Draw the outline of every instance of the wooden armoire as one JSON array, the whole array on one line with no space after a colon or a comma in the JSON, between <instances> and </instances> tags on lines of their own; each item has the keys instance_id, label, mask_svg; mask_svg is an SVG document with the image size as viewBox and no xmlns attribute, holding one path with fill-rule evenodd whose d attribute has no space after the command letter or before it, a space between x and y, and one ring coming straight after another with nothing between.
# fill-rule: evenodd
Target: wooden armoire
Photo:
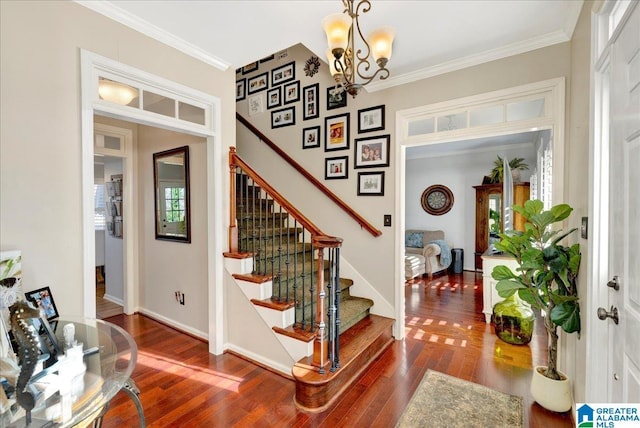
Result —
<instances>
[{"instance_id":1,"label":"wooden armoire","mask_svg":"<svg viewBox=\"0 0 640 428\"><path fill-rule=\"evenodd\" d=\"M503 183L496 183L483 185L473 186L476 190L476 213L475 236L475 270L478 271L482 270L482 255L488 249L489 242L490 199L496 200L496 204L499 204L500 212L502 212L503 197L502 199ZM525 201L529 199L530 195L530 183L514 183L513 187L514 191L513 200L513 205L523 205ZM515 213L513 225L515 230L524 231L524 220L521 215ZM502 230L502 218L500 218L500 230Z\"/></svg>"}]
</instances>

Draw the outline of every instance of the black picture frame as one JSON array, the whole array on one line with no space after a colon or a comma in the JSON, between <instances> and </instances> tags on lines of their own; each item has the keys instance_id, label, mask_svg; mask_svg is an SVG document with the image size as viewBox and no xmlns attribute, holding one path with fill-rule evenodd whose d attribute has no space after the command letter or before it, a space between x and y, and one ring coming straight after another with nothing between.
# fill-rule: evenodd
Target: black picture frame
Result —
<instances>
[{"instance_id":1,"label":"black picture frame","mask_svg":"<svg viewBox=\"0 0 640 428\"><path fill-rule=\"evenodd\" d=\"M236 101L244 100L246 97L246 80L244 77L243 79L237 80L236 83Z\"/></svg>"},{"instance_id":2,"label":"black picture frame","mask_svg":"<svg viewBox=\"0 0 640 428\"><path fill-rule=\"evenodd\" d=\"M276 128L295 125L295 110L294 106L289 107L274 111L271 112L271 127Z\"/></svg>"},{"instance_id":3,"label":"black picture frame","mask_svg":"<svg viewBox=\"0 0 640 428\"><path fill-rule=\"evenodd\" d=\"M340 157L333 157L325 159L325 180L336 179L348 179L348 156L342 156Z\"/></svg>"},{"instance_id":4,"label":"black picture frame","mask_svg":"<svg viewBox=\"0 0 640 428\"><path fill-rule=\"evenodd\" d=\"M283 104L289 104L300 100L300 81L296 81L291 83L285 84L283 87L283 93L282 95L283 99Z\"/></svg>"},{"instance_id":5,"label":"black picture frame","mask_svg":"<svg viewBox=\"0 0 640 428\"><path fill-rule=\"evenodd\" d=\"M319 84L317 83L304 87L302 95L303 99L303 120L307 120L317 118L319 117Z\"/></svg>"},{"instance_id":6,"label":"black picture frame","mask_svg":"<svg viewBox=\"0 0 640 428\"><path fill-rule=\"evenodd\" d=\"M25 293L25 297L28 301L33 303L37 307L39 307L43 309L47 319L49 321L53 320L59 317L58 311L54 301L52 293L48 286L33 290Z\"/></svg>"},{"instance_id":7,"label":"black picture frame","mask_svg":"<svg viewBox=\"0 0 640 428\"><path fill-rule=\"evenodd\" d=\"M362 168L385 167L389 167L390 138L390 134L360 138L354 140L354 168L357 169Z\"/></svg>"},{"instance_id":8,"label":"black picture frame","mask_svg":"<svg viewBox=\"0 0 640 428\"><path fill-rule=\"evenodd\" d=\"M325 152L337 150L349 149L349 127L350 117L349 113L345 113L338 115L330 116L325 118L325 144L324 148Z\"/></svg>"},{"instance_id":9,"label":"black picture frame","mask_svg":"<svg viewBox=\"0 0 640 428\"><path fill-rule=\"evenodd\" d=\"M385 105L380 105L364 109L358 110L358 133L364 133L377 131L385 129Z\"/></svg>"},{"instance_id":10,"label":"black picture frame","mask_svg":"<svg viewBox=\"0 0 640 428\"><path fill-rule=\"evenodd\" d=\"M337 88L333 86L328 88L327 89L327 107L326 105L327 110L330 110L345 107L347 106L347 93L341 89Z\"/></svg>"},{"instance_id":11,"label":"black picture frame","mask_svg":"<svg viewBox=\"0 0 640 428\"><path fill-rule=\"evenodd\" d=\"M320 146L321 130L321 126L315 126L311 127L305 128L304 127L302 135L302 149L316 148Z\"/></svg>"},{"instance_id":12,"label":"black picture frame","mask_svg":"<svg viewBox=\"0 0 640 428\"><path fill-rule=\"evenodd\" d=\"M291 80L295 80L295 62L293 61L286 64L271 70L271 85L274 86L291 81Z\"/></svg>"},{"instance_id":13,"label":"black picture frame","mask_svg":"<svg viewBox=\"0 0 640 428\"><path fill-rule=\"evenodd\" d=\"M279 86L268 90L267 95L267 109L271 109L282 105L281 90L282 88L283 87Z\"/></svg>"},{"instance_id":14,"label":"black picture frame","mask_svg":"<svg viewBox=\"0 0 640 428\"><path fill-rule=\"evenodd\" d=\"M382 170L378 172L358 172L357 189L357 196L384 196L384 178L385 174Z\"/></svg>"},{"instance_id":15,"label":"black picture frame","mask_svg":"<svg viewBox=\"0 0 640 428\"><path fill-rule=\"evenodd\" d=\"M268 89L268 73L266 72L247 79L247 93L250 94L256 93Z\"/></svg>"},{"instance_id":16,"label":"black picture frame","mask_svg":"<svg viewBox=\"0 0 640 428\"><path fill-rule=\"evenodd\" d=\"M258 70L259 66L258 60L242 67L242 73L243 75L248 74L254 71Z\"/></svg>"}]
</instances>

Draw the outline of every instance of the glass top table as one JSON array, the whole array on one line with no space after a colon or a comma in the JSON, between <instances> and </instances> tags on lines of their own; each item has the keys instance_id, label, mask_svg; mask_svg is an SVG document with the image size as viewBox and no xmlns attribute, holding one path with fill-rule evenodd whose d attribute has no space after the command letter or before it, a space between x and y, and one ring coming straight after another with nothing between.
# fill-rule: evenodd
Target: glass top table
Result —
<instances>
[{"instance_id":1,"label":"glass top table","mask_svg":"<svg viewBox=\"0 0 640 428\"><path fill-rule=\"evenodd\" d=\"M143 411L138 396L139 392L130 377L135 366L137 357L137 345L131 336L121 327L102 320L83 318L60 318L52 329L61 355L67 354L66 357L59 357L57 362L40 372L33 375L29 383L30 390L37 396L35 406L31 412L31 420L28 424L26 415L11 423L10 427L31 427L35 428L50 427L61 428L79 425L83 426L95 420L101 420L110 400L122 389L134 400L140 417L140 426L145 427ZM64 330L67 325L72 325L75 332L74 338L77 343L74 360L65 344ZM86 367L84 373L82 365L77 362L80 358Z\"/></svg>"}]
</instances>

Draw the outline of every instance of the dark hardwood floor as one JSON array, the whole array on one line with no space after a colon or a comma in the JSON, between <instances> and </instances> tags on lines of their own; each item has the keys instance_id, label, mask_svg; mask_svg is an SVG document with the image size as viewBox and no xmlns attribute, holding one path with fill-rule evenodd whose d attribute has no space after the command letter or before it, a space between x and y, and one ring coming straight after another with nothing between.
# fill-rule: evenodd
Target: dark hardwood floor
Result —
<instances>
[{"instance_id":1,"label":"dark hardwood floor","mask_svg":"<svg viewBox=\"0 0 640 428\"><path fill-rule=\"evenodd\" d=\"M228 353L220 356L209 355L207 344L140 315L129 316L119 315L107 319L131 332L139 347L138 364L132 376L141 391L141 399L149 427L211 427L215 426L280 427L394 427L428 368L494 388L503 392L524 396L526 427L573 427L570 415L549 412L532 402L529 392L531 366L544 363L546 350L544 331L539 328L528 346L508 345L496 337L482 315L482 274L466 273L410 282L405 286L406 306L406 340L394 342L378 359L366 374L333 406L322 413L312 414L299 411L293 403L294 385L292 381ZM113 399L104 420L104 428L137 426L137 415L133 403L123 392Z\"/></svg>"}]
</instances>

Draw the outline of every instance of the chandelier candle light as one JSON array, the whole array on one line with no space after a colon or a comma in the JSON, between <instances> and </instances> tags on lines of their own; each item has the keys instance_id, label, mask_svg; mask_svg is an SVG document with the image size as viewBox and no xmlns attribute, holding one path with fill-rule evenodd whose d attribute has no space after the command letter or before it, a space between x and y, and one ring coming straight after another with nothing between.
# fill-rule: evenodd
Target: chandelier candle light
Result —
<instances>
[{"instance_id":1,"label":"chandelier candle light","mask_svg":"<svg viewBox=\"0 0 640 428\"><path fill-rule=\"evenodd\" d=\"M370 0L343 0L342 2L345 7L343 12L330 15L324 18L323 25L329 47L327 55L332 76L336 82L336 86L349 93L355 98L363 86L367 85L377 77L383 80L389 77L389 71L386 66L391 56L395 31L391 28L386 26L373 31L369 36L368 42L363 36L359 23L359 14L368 12L371 7ZM371 70L371 60L370 55L379 67L375 71ZM360 37L356 47L356 32Z\"/></svg>"}]
</instances>

